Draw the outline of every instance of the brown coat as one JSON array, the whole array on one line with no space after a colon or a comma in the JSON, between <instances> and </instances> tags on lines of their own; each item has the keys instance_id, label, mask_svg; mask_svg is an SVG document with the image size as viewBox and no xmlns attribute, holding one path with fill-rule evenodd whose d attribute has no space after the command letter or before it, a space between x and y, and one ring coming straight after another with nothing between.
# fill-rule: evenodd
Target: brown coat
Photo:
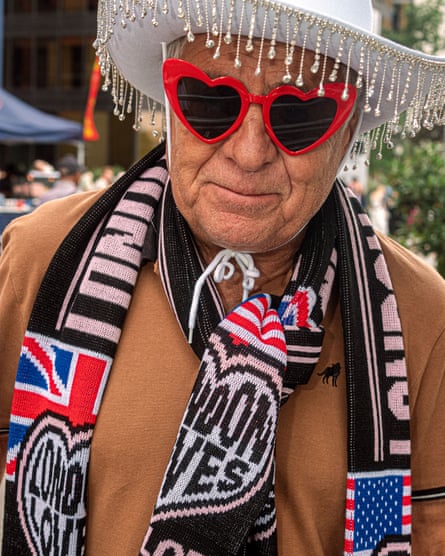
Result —
<instances>
[{"instance_id":1,"label":"brown coat","mask_svg":"<svg viewBox=\"0 0 445 556\"><path fill-rule=\"evenodd\" d=\"M185 340L165 297L156 267L149 263L140 273L94 433L89 474L88 501L87 554L94 556L134 556L140 548L185 407L200 363ZM343 335L339 308L333 299L324 322L326 331L321 358L308 384L298 388L281 411L277 443L277 499L279 555L334 556L343 552L346 457L347 452L345 376L342 369L336 387L322 381L321 372L338 361L343 369ZM443 280L414 256L387 238L381 240L396 292L406 346L412 423L412 466L414 491L445 486L445 289ZM53 253L70 228L102 192L93 192L74 196L45 205L30 215L15 221L4 234L4 248L0 269L0 427L7 426L15 373L21 342L39 284ZM413 547L415 556L437 556L445 554L445 501L445 500L415 502L413 506Z\"/></svg>"}]
</instances>

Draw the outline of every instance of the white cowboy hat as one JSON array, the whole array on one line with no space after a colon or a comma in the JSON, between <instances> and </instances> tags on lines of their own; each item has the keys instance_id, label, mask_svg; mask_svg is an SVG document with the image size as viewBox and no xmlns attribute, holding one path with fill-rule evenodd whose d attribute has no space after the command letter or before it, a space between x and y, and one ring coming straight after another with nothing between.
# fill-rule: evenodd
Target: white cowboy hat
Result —
<instances>
[{"instance_id":1,"label":"white cowboy hat","mask_svg":"<svg viewBox=\"0 0 445 556\"><path fill-rule=\"evenodd\" d=\"M356 85L362 89L362 120L358 131L362 134L386 124L379 141L390 143L393 132L414 136L422 126L428 128L445 124L445 58L430 56L405 47L372 33L372 0L132 0L99 0L98 13L98 34L95 44L106 86L111 84L116 106L115 110L122 118L130 105L136 105L136 122L140 117L140 108L144 98L160 103L164 102L161 73L162 59L162 43L168 44L181 37L187 37L191 42L196 34L207 34L207 45L211 55L216 56L227 41L237 41L239 36L246 36L258 52L259 69L273 53L274 42L286 43L290 49L294 44L312 51L322 60L325 55L353 70L358 77ZM298 81L300 61L296 54L291 65L283 69L283 76L289 69L293 82ZM319 72L322 79L335 81L336 75L323 76L321 68L312 68L314 73ZM401 113L406 113L406 118L400 118Z\"/></svg>"}]
</instances>

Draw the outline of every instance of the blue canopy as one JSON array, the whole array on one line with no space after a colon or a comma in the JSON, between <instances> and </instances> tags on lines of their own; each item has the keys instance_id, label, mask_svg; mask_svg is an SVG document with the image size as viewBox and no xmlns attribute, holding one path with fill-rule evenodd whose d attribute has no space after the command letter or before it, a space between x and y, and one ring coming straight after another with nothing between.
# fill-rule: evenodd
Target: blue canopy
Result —
<instances>
[{"instance_id":1,"label":"blue canopy","mask_svg":"<svg viewBox=\"0 0 445 556\"><path fill-rule=\"evenodd\" d=\"M37 109L17 98L0 87L0 142L7 143L52 143L82 140L82 125L79 123L48 114Z\"/></svg>"}]
</instances>

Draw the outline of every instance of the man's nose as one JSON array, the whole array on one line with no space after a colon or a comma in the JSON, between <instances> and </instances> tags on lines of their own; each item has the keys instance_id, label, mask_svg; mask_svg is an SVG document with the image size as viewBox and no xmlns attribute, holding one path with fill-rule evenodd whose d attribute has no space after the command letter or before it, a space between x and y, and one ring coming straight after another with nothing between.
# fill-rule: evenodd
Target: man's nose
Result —
<instances>
[{"instance_id":1,"label":"man's nose","mask_svg":"<svg viewBox=\"0 0 445 556\"><path fill-rule=\"evenodd\" d=\"M229 137L224 142L224 149L227 155L231 156L242 170L253 172L258 170L265 164L272 162L277 155L277 148L267 133L265 128L262 111L262 107L258 104L251 104L243 121L238 129Z\"/></svg>"}]
</instances>

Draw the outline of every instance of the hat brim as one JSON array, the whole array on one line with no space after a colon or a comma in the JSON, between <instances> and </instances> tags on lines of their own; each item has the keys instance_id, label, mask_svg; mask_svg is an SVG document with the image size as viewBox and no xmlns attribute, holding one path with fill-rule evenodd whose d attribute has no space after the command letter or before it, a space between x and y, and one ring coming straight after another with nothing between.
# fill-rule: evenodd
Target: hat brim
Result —
<instances>
[{"instance_id":1,"label":"hat brim","mask_svg":"<svg viewBox=\"0 0 445 556\"><path fill-rule=\"evenodd\" d=\"M401 113L415 106L423 113L411 115L411 119L425 117L425 100L434 88L441 87L442 97L439 102L444 103L445 58L426 55L388 40L357 24L353 26L339 19L323 16L297 6L301 0L271 4L245 0L242 13L234 11L230 16L228 3L223 4L223 21L231 21L230 29L234 39L240 34L247 37L252 30L250 21L255 21L254 37L262 36L268 41L275 33L277 42L287 42L289 33L289 20L293 26L299 18L299 28L295 44L300 47L305 40L307 49L314 51L318 48L323 54L348 66L358 75L363 75L363 116L359 132L363 133L390 121L395 121ZM127 82L149 98L162 104L164 100L161 74L162 68L162 43L168 44L190 32L194 34L211 33L210 23L199 24L200 14L195 1L188 4L188 13L185 19L178 15L177 4L169 0L165 0L162 7L167 14L141 16L140 6L136 5L134 14L122 24L117 22L100 39L98 52L102 57L102 66L112 63ZM436 105L441 92L436 92L434 97Z\"/></svg>"}]
</instances>

